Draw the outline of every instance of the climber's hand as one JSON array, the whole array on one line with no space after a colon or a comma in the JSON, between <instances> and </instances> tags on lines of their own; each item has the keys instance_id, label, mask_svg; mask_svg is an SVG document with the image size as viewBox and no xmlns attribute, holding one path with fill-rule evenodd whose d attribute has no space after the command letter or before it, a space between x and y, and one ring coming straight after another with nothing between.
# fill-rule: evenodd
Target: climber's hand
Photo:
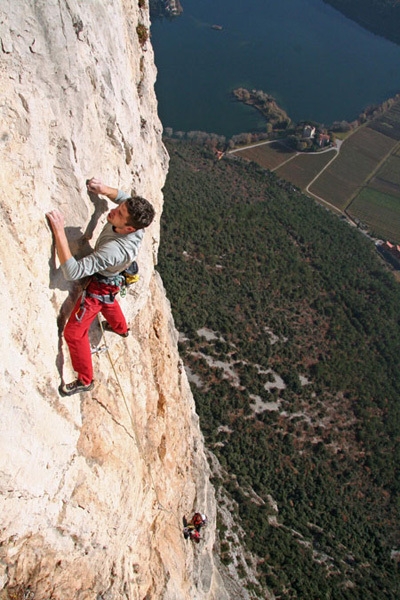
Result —
<instances>
[{"instance_id":1,"label":"climber's hand","mask_svg":"<svg viewBox=\"0 0 400 600\"><path fill-rule=\"evenodd\" d=\"M93 194L100 195L106 195L106 192L107 186L105 186L101 180L94 177L93 177L86 182L88 192L95 193Z\"/></svg>"},{"instance_id":2,"label":"climber's hand","mask_svg":"<svg viewBox=\"0 0 400 600\"><path fill-rule=\"evenodd\" d=\"M57 209L55 209L45 214L46 215L53 231L55 244L59 260L61 265L68 261L72 256L68 241L66 236L64 227L65 223L63 214Z\"/></svg>"},{"instance_id":3,"label":"climber's hand","mask_svg":"<svg viewBox=\"0 0 400 600\"><path fill-rule=\"evenodd\" d=\"M88 192L98 195L102 195L107 197L111 200L116 200L118 193L118 189L110 187L106 185L99 179L94 177L86 181L87 188Z\"/></svg>"},{"instance_id":4,"label":"climber's hand","mask_svg":"<svg viewBox=\"0 0 400 600\"><path fill-rule=\"evenodd\" d=\"M64 231L65 223L64 217L62 213L57 209L47 212L46 215L50 223L52 229L54 233L55 234L61 231Z\"/></svg>"}]
</instances>

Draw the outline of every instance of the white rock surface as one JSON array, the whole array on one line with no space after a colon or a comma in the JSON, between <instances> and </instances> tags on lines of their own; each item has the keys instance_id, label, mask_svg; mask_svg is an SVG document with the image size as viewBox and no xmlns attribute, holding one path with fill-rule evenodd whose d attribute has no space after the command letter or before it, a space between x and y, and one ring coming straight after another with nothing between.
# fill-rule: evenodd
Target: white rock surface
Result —
<instances>
[{"instance_id":1,"label":"white rock surface","mask_svg":"<svg viewBox=\"0 0 400 600\"><path fill-rule=\"evenodd\" d=\"M150 41L140 44L137 32L138 23L149 29L148 7L135 0L0 0L0 62L1 234L0 259L1 362L0 477L0 598L45 600L184 599L227 599L213 560L215 501L192 395L177 350L177 338L162 284L154 269L158 247L163 185L169 160L162 144L154 87L156 74ZM88 196L84 181L95 174L109 184L145 196L156 206L157 221L147 230L139 258L141 280L121 303L131 325L132 335L126 340L106 333L112 364L105 353L94 357L96 384L92 393L62 399L56 392L62 375L67 382L74 376L61 332L79 290L65 281L58 267L45 212L56 206L64 213L73 253L83 254L97 236L105 221L106 201ZM182 517L197 509L206 511L210 522L202 544L194 547L182 538ZM99 328L92 329L92 342L99 342Z\"/></svg>"}]
</instances>

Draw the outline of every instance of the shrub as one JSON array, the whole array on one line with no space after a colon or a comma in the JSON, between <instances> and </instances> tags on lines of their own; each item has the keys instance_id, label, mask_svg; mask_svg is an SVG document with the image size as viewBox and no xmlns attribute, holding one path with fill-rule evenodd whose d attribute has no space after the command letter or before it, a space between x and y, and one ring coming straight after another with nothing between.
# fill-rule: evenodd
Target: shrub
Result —
<instances>
[{"instance_id":1,"label":"shrub","mask_svg":"<svg viewBox=\"0 0 400 600\"><path fill-rule=\"evenodd\" d=\"M146 42L149 38L149 33L147 27L143 24L138 24L136 28L136 30L139 40L140 45L143 47Z\"/></svg>"}]
</instances>

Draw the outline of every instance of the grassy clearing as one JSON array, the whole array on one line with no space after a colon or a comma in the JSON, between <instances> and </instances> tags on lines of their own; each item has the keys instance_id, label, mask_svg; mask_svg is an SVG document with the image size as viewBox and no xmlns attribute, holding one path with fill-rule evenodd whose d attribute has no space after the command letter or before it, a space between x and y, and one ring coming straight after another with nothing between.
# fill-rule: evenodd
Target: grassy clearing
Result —
<instances>
[{"instance_id":1,"label":"grassy clearing","mask_svg":"<svg viewBox=\"0 0 400 600\"><path fill-rule=\"evenodd\" d=\"M289 148L279 141L275 141L267 144L260 144L249 148L245 148L236 153L236 155L247 160L254 161L262 167L270 170L275 169L280 165L296 154L294 150Z\"/></svg>"},{"instance_id":2,"label":"grassy clearing","mask_svg":"<svg viewBox=\"0 0 400 600\"><path fill-rule=\"evenodd\" d=\"M335 151L318 154L309 155L305 154L300 154L292 160L276 170L277 175L281 178L285 179L293 183L303 191L307 186L332 159L335 155Z\"/></svg>"},{"instance_id":3,"label":"grassy clearing","mask_svg":"<svg viewBox=\"0 0 400 600\"><path fill-rule=\"evenodd\" d=\"M357 218L368 226L372 233L378 237L400 243L400 196L396 196L381 192L375 189L369 187L362 190L361 192L352 203L348 211L353 218Z\"/></svg>"},{"instance_id":4,"label":"grassy clearing","mask_svg":"<svg viewBox=\"0 0 400 600\"><path fill-rule=\"evenodd\" d=\"M358 190L371 175L385 157L395 146L397 141L369 127L362 127L346 140L343 144L338 158L324 172L310 188L311 192L321 197L342 210L346 208L349 202Z\"/></svg>"}]
</instances>

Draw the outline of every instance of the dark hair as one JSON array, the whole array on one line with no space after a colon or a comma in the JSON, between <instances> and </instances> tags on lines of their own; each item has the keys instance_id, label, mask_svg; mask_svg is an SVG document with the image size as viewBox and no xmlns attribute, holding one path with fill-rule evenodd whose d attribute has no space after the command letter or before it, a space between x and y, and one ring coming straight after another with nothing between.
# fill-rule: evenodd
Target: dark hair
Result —
<instances>
[{"instance_id":1,"label":"dark hair","mask_svg":"<svg viewBox=\"0 0 400 600\"><path fill-rule=\"evenodd\" d=\"M134 227L137 230L148 227L154 219L155 213L153 206L145 199L139 196L134 196L127 199L126 204L128 211L128 219L126 225Z\"/></svg>"}]
</instances>

